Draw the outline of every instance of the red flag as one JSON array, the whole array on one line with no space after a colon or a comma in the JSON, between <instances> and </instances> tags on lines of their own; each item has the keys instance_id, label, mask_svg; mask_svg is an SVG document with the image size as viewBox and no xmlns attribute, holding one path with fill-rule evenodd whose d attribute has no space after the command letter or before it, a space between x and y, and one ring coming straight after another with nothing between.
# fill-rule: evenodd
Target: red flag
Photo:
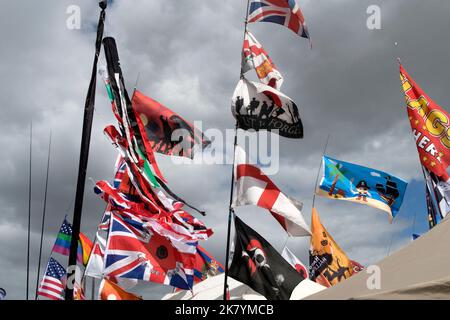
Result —
<instances>
[{"instance_id":1,"label":"red flag","mask_svg":"<svg viewBox=\"0 0 450 320\"><path fill-rule=\"evenodd\" d=\"M152 149L157 152L169 155L175 155L193 158L193 148L195 144L199 144L203 147L207 147L211 142L203 136L203 134L191 124L185 120L180 116L165 106L136 90L132 99L132 106L137 116L139 128L145 143L150 144ZM181 129L186 132L180 132L181 138L176 131L175 133L176 136L172 137L175 130ZM174 141L175 138L180 140Z\"/></svg>"},{"instance_id":2,"label":"red flag","mask_svg":"<svg viewBox=\"0 0 450 320\"><path fill-rule=\"evenodd\" d=\"M405 95L407 110L410 122L421 162L426 168L437 176L443 181L449 181L450 177L446 170L450 164L450 115L430 98L415 82L404 69L400 64L400 77Z\"/></svg>"}]
</instances>

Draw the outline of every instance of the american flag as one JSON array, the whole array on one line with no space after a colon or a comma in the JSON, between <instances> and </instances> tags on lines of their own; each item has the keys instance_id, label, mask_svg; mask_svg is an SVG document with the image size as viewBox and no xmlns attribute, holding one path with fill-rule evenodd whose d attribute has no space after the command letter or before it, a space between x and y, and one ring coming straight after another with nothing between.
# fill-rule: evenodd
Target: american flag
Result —
<instances>
[{"instance_id":1,"label":"american flag","mask_svg":"<svg viewBox=\"0 0 450 320\"><path fill-rule=\"evenodd\" d=\"M295 0L251 0L248 21L249 23L258 22L270 22L286 26L288 28L300 36L309 39L309 35L302 12Z\"/></svg>"},{"instance_id":2,"label":"american flag","mask_svg":"<svg viewBox=\"0 0 450 320\"><path fill-rule=\"evenodd\" d=\"M51 257L48 263L45 274L39 287L38 291L38 295L49 298L53 300L64 300L64 289L63 278L65 277L66 273L65 269L60 265L58 261Z\"/></svg>"}]
</instances>

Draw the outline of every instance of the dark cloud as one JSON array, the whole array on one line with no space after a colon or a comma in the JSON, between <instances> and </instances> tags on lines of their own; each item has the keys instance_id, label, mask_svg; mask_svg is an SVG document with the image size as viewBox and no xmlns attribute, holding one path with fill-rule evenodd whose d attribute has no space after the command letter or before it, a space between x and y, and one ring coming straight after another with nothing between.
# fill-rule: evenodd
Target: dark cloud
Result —
<instances>
[{"instance_id":1,"label":"dark cloud","mask_svg":"<svg viewBox=\"0 0 450 320\"><path fill-rule=\"evenodd\" d=\"M289 195L304 201L304 214L308 222L316 172L327 135L331 136L328 153L335 157L388 171L407 180L414 179L399 219L389 226L386 215L371 208L317 198L316 203L323 222L348 255L364 264L373 263L408 242L413 214L417 214L417 229L424 231L425 219L420 169L404 106L395 58L399 56L410 73L435 101L444 107L450 103L447 92L448 75L449 25L447 14L450 4L442 1L426 2L414 0L380 1L299 1L312 34L313 50L309 49L308 42L284 28L271 24L249 25L250 29L265 47L285 77L283 91L299 104L305 127L305 139L297 141L280 138L280 172L272 178ZM29 123L33 119L33 216L32 269L35 274L42 205L48 135L52 129L53 142L43 266L64 216L72 214L78 163L83 107L91 69L98 10L94 0L32 1L2 2L0 34L3 42L0 63L2 116L0 120L1 168L0 203L3 209L0 220L0 286L7 289L11 299L24 299L28 174L28 147ZM233 129L234 122L230 110L230 100L239 75L245 1L121 1L115 2L108 10L106 34L116 37L125 77L131 89L140 73L139 89L191 120L203 120L203 128ZM230 165L174 165L168 157L158 156L158 160L173 189L185 198L208 211L205 222L217 232L205 245L220 261L224 260L230 177ZM115 122L103 88L99 80L88 177L95 179L111 179L116 154L102 134L103 126ZM245 206L235 211L280 250L286 240L285 235L274 220L263 210ZM105 204L92 193L92 183L87 181L82 230L92 237ZM382 30L368 30L366 26L366 9L371 3L381 6ZM80 5L82 17L81 31L66 29L67 5ZM158 298L171 290L161 286L140 284L136 291L148 298ZM308 239L288 239L288 245L303 261L307 262Z\"/></svg>"}]
</instances>

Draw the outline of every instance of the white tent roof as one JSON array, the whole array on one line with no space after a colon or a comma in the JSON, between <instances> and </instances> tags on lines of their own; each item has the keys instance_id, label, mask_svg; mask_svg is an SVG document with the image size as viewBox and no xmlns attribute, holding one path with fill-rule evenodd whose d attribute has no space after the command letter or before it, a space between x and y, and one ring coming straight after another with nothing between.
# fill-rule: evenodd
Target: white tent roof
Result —
<instances>
[{"instance_id":1,"label":"white tent roof","mask_svg":"<svg viewBox=\"0 0 450 320\"><path fill-rule=\"evenodd\" d=\"M194 285L193 294L189 291L182 291L165 295L162 300L223 300L224 273L209 278L199 283ZM256 292L248 286L228 276L228 283L230 290L230 300L266 300L263 296ZM309 280L305 279L295 288L291 296L291 300L299 300L305 297L325 289L326 288Z\"/></svg>"},{"instance_id":2,"label":"white tent roof","mask_svg":"<svg viewBox=\"0 0 450 320\"><path fill-rule=\"evenodd\" d=\"M450 219L445 220L409 245L376 264L380 269L380 289L373 287L373 275L364 270L350 278L320 293L313 295L307 298L320 300L343 299L450 299Z\"/></svg>"}]
</instances>

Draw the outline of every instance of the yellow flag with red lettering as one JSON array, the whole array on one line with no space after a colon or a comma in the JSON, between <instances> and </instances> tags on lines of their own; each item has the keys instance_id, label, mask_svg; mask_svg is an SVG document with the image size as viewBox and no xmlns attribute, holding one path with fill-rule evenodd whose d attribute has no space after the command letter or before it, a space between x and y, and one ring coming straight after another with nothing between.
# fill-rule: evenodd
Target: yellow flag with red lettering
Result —
<instances>
[{"instance_id":1,"label":"yellow flag with red lettering","mask_svg":"<svg viewBox=\"0 0 450 320\"><path fill-rule=\"evenodd\" d=\"M428 96L415 82L408 74L400 64L400 78L405 96L406 105L409 119L419 155L422 165L437 176L443 181L449 181L450 175L446 172L450 162L450 115L432 100Z\"/></svg>"},{"instance_id":2,"label":"yellow flag with red lettering","mask_svg":"<svg viewBox=\"0 0 450 320\"><path fill-rule=\"evenodd\" d=\"M321 223L317 210L313 207L312 214L311 224L310 261L310 279L324 286L329 287L334 285L348 278L354 274L352 261L350 260Z\"/></svg>"}]
</instances>

